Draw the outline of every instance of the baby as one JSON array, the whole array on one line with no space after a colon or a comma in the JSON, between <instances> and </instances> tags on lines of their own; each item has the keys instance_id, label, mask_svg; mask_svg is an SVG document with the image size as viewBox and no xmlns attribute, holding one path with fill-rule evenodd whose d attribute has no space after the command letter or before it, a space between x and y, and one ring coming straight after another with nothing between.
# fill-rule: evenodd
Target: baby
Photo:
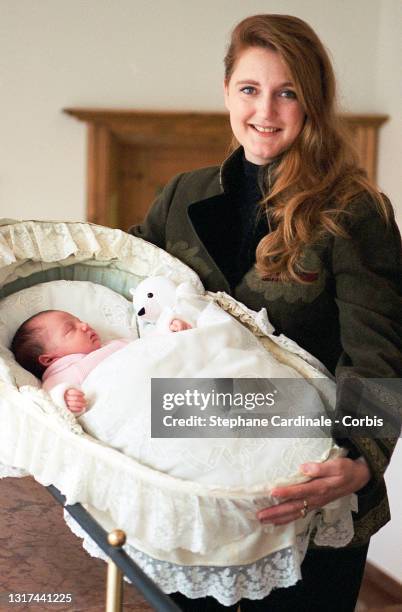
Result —
<instances>
[{"instance_id":1,"label":"baby","mask_svg":"<svg viewBox=\"0 0 402 612\"><path fill-rule=\"evenodd\" d=\"M11 348L17 362L23 367L42 380L44 390L49 391L61 383L72 385L63 392L63 399L70 411L79 415L85 411L87 403L83 392L78 387L94 368L105 358L134 340L123 338L114 340L102 345L98 333L89 325L68 312L56 310L47 310L39 313L26 320L18 329L12 341ZM190 329L191 325L180 319L176 318L169 323L169 331L176 332Z\"/></svg>"}]
</instances>

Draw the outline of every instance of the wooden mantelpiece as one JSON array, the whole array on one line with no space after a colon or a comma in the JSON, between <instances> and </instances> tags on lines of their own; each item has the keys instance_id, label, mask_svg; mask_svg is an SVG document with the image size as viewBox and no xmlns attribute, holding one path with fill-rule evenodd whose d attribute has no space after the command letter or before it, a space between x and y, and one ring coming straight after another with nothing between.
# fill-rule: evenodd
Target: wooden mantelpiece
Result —
<instances>
[{"instance_id":1,"label":"wooden mantelpiece","mask_svg":"<svg viewBox=\"0 0 402 612\"><path fill-rule=\"evenodd\" d=\"M64 112L88 124L87 191L87 221L126 230L131 224L141 222L154 198L170 178L177 173L220 163L228 152L232 136L227 113L159 112L128 110L68 108ZM345 115L346 122L350 127L363 166L371 178L375 180L377 156L378 130L387 119L386 115Z\"/></svg>"},{"instance_id":2,"label":"wooden mantelpiece","mask_svg":"<svg viewBox=\"0 0 402 612\"><path fill-rule=\"evenodd\" d=\"M214 139L226 140L230 129L226 114L222 113L168 112L155 112L130 110L75 109L64 109L64 112L77 118L87 123L105 127L115 136L127 142L138 144L146 144L150 141L165 145L175 144L179 140L184 144L193 144L195 134L207 145Z\"/></svg>"}]
</instances>

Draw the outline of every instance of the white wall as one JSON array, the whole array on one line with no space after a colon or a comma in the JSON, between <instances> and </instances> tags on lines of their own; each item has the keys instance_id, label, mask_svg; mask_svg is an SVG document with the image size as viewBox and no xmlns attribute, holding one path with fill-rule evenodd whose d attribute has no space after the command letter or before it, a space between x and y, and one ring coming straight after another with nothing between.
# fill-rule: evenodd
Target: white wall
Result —
<instances>
[{"instance_id":1,"label":"white wall","mask_svg":"<svg viewBox=\"0 0 402 612\"><path fill-rule=\"evenodd\" d=\"M402 227L402 196L400 188L401 131L402 123L400 60L402 52L398 26L401 22L402 6L399 0L250 0L192 0L117 0L0 0L0 217L80 220L85 218L85 126L61 113L61 108L74 106L190 110L223 110L221 93L222 61L230 29L244 16L261 12L276 12L297 15L312 25L330 50L341 85L341 96L344 111L388 113L393 118L382 130L380 145L379 183L392 199ZM401 570L396 557L402 546L400 522L401 496L397 484L397 474L402 472L402 452L400 447L390 470L389 483L395 520L375 538L370 555L373 560L402 580Z\"/></svg>"},{"instance_id":2,"label":"white wall","mask_svg":"<svg viewBox=\"0 0 402 612\"><path fill-rule=\"evenodd\" d=\"M398 204L397 217L400 228L402 226L401 162L402 158L402 81L400 73L400 59L402 55L402 39L400 31L402 20L402 3L398 0L381 0L381 12L379 24L379 44L377 48L376 96L378 107L385 113L390 115L391 119L382 129L380 140L379 175L380 186L387 192L394 204ZM402 583L402 495L400 483L402 471L402 442L399 441L386 476L392 515L392 521L372 538L369 553L369 558Z\"/></svg>"},{"instance_id":3,"label":"white wall","mask_svg":"<svg viewBox=\"0 0 402 612\"><path fill-rule=\"evenodd\" d=\"M386 480L391 510L392 520L376 534L372 537L369 550L369 559L396 580L402 583L402 498L401 490L402 456L402 441L399 440L393 456L392 460L386 473Z\"/></svg>"},{"instance_id":4,"label":"white wall","mask_svg":"<svg viewBox=\"0 0 402 612\"><path fill-rule=\"evenodd\" d=\"M387 192L397 209L397 219L402 229L402 202L401 179L402 141L402 81L400 68L402 55L402 38L401 34L402 12L402 2L398 0L381 0L381 12L379 24L379 43L377 49L376 92L376 101L377 107L390 116L390 121L386 123L380 133L379 152L379 184Z\"/></svg>"},{"instance_id":5,"label":"white wall","mask_svg":"<svg viewBox=\"0 0 402 612\"><path fill-rule=\"evenodd\" d=\"M222 60L229 31L238 20L249 14L268 11L295 14L310 22L330 49L342 87L342 100L346 110L358 112L392 112L395 118L386 128L381 139L380 184L391 194L402 221L402 196L396 188L398 168L394 149L400 147L394 129L402 115L396 98L384 84L390 82L394 94L399 67L396 44L398 0L303 0L248 0L205 0L201 2L181 0L158 1L138 0L71 0L0 0L0 155L0 214L4 216L45 218L84 219L85 212L85 126L60 113L67 106L126 107L145 109L223 110L221 94Z\"/></svg>"}]
</instances>

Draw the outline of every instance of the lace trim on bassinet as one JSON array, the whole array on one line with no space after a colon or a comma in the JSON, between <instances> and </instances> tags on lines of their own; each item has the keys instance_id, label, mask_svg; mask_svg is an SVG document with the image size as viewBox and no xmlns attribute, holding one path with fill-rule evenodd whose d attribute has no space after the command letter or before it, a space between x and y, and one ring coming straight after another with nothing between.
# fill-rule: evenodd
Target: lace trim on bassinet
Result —
<instances>
[{"instance_id":1,"label":"lace trim on bassinet","mask_svg":"<svg viewBox=\"0 0 402 612\"><path fill-rule=\"evenodd\" d=\"M184 566L156 559L140 551L128 543L124 547L126 552L165 593L180 592L190 598L212 596L222 604L228 606L234 604L244 597L254 600L265 598L274 588L282 588L291 586L301 579L300 567L306 553L312 531L322 522L322 517L318 514L310 525L306 533L297 536L295 545L286 547L251 564L225 567L209 566ZM353 536L353 525L350 516L339 519L336 524L326 528L321 525L319 529L320 536L313 539L315 543L322 546L342 547L349 543ZM107 557L88 535L68 513L64 510L64 519L73 533L83 539L83 547L90 555L108 561Z\"/></svg>"},{"instance_id":2,"label":"lace trim on bassinet","mask_svg":"<svg viewBox=\"0 0 402 612\"><path fill-rule=\"evenodd\" d=\"M17 478L28 476L29 474L30 473L22 469L10 466L5 465L1 463L0 464L0 480L1 478L12 477L19 477Z\"/></svg>"},{"instance_id":3,"label":"lace trim on bassinet","mask_svg":"<svg viewBox=\"0 0 402 612\"><path fill-rule=\"evenodd\" d=\"M202 285L196 273L171 255L155 246L120 230L84 223L37 221L27 221L0 227L0 287L20 277L51 268L60 262L64 266L82 261L93 260L94 266L98 262L112 262L116 268L121 268L141 277L162 273L170 276L175 283L189 281L202 292Z\"/></svg>"},{"instance_id":4,"label":"lace trim on bassinet","mask_svg":"<svg viewBox=\"0 0 402 612\"><path fill-rule=\"evenodd\" d=\"M0 446L0 462L26 470L39 482L45 485L53 484L63 492L69 504L79 502L90 505L109 514L114 523L126 531L130 537L139 541L145 538L151 547L169 552L179 547L196 554L205 554L230 541L242 539L254 531L256 527L254 518L255 506L252 501L216 491L212 496L209 488L199 484L175 479L169 475L157 472L84 435L74 435L60 422L39 411L35 405L15 389L10 389L1 411ZM335 523L339 516L345 514L350 515L351 504L337 501L336 508L325 509L325 524ZM264 497L265 486L253 493L254 500ZM226 517L222 524L216 521L216 515ZM160 524L161 512L165 518L164 525ZM254 511L252 517L248 517L246 511Z\"/></svg>"}]
</instances>

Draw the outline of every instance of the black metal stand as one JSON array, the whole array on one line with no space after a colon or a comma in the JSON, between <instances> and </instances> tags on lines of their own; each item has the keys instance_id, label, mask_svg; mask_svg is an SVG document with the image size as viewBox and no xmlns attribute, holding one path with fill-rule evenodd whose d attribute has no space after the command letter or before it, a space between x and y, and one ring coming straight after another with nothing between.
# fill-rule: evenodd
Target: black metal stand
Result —
<instances>
[{"instance_id":1,"label":"black metal stand","mask_svg":"<svg viewBox=\"0 0 402 612\"><path fill-rule=\"evenodd\" d=\"M151 605L159 612L176 612L180 611L176 604L165 594L158 587L137 565L122 549L117 549L109 544L107 540L107 533L79 503L71 505L66 505L66 497L54 486L49 484L46 488L61 506L62 505L92 539L121 570L124 574L144 596Z\"/></svg>"}]
</instances>

